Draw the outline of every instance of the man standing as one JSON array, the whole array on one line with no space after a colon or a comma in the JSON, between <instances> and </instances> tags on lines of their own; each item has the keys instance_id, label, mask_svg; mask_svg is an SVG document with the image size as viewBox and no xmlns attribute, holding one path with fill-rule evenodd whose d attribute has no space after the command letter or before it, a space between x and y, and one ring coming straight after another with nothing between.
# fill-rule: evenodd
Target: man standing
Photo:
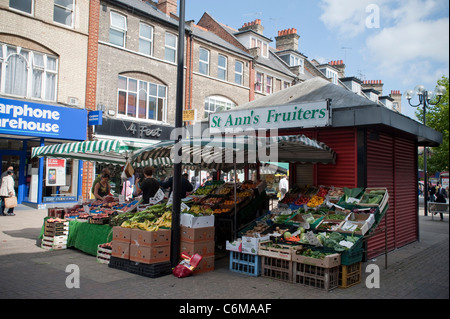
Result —
<instances>
[{"instance_id":1,"label":"man standing","mask_svg":"<svg viewBox=\"0 0 450 319\"><path fill-rule=\"evenodd\" d=\"M186 194L193 191L193 187L191 183L189 182L187 173L184 173L181 180L182 185L181 186L181 198L184 198L188 195ZM171 193L173 189L173 177L170 177L167 181L163 182L160 183L160 186L164 188L171 188ZM170 198L170 193L169 196Z\"/></svg>"},{"instance_id":2,"label":"man standing","mask_svg":"<svg viewBox=\"0 0 450 319\"><path fill-rule=\"evenodd\" d=\"M279 183L279 190L281 194L280 199L281 201L285 196L286 194L289 189L289 184L287 180L286 175L283 175L283 176Z\"/></svg>"},{"instance_id":3,"label":"man standing","mask_svg":"<svg viewBox=\"0 0 450 319\"><path fill-rule=\"evenodd\" d=\"M140 195L142 192L143 200L142 204L148 204L150 198L153 198L158 191L160 186L158 182L154 177L153 179L153 169L150 167L145 167L144 172L145 179L142 181L139 179L136 180L136 195Z\"/></svg>"}]
</instances>

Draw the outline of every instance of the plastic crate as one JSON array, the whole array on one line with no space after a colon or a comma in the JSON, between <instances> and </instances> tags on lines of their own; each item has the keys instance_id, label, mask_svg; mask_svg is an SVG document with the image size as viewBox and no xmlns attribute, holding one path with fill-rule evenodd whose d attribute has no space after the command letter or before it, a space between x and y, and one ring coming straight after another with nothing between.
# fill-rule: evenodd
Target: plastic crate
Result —
<instances>
[{"instance_id":1,"label":"plastic crate","mask_svg":"<svg viewBox=\"0 0 450 319\"><path fill-rule=\"evenodd\" d=\"M240 252L230 251L230 259L229 263L230 267L230 271L236 272L252 276L261 276L261 257L257 255L242 253Z\"/></svg>"},{"instance_id":2,"label":"plastic crate","mask_svg":"<svg viewBox=\"0 0 450 319\"><path fill-rule=\"evenodd\" d=\"M338 287L341 288L347 288L355 285L360 283L361 282L362 274L362 262L358 262L351 265L341 265L339 271L339 280Z\"/></svg>"},{"instance_id":3,"label":"plastic crate","mask_svg":"<svg viewBox=\"0 0 450 319\"><path fill-rule=\"evenodd\" d=\"M292 261L288 260L270 257L262 256L261 259L261 276L279 280L287 282L292 282Z\"/></svg>"},{"instance_id":4,"label":"plastic crate","mask_svg":"<svg viewBox=\"0 0 450 319\"><path fill-rule=\"evenodd\" d=\"M170 274L172 271L171 262L166 262L151 264L142 263L130 262L128 266L128 272L142 276L152 278L156 278Z\"/></svg>"},{"instance_id":5,"label":"plastic crate","mask_svg":"<svg viewBox=\"0 0 450 319\"><path fill-rule=\"evenodd\" d=\"M305 264L301 263L293 262L293 283L295 283L323 290L328 291L332 290L338 287L339 275L339 266L331 268L326 268L313 265Z\"/></svg>"},{"instance_id":6,"label":"plastic crate","mask_svg":"<svg viewBox=\"0 0 450 319\"><path fill-rule=\"evenodd\" d=\"M361 237L351 248L341 253L341 265L351 265L355 263L360 262L362 261L364 252L363 247L363 241Z\"/></svg>"},{"instance_id":7,"label":"plastic crate","mask_svg":"<svg viewBox=\"0 0 450 319\"><path fill-rule=\"evenodd\" d=\"M124 271L128 271L129 269L130 260L128 259L120 258L112 256L111 255L110 260L108 266L112 268Z\"/></svg>"}]
</instances>

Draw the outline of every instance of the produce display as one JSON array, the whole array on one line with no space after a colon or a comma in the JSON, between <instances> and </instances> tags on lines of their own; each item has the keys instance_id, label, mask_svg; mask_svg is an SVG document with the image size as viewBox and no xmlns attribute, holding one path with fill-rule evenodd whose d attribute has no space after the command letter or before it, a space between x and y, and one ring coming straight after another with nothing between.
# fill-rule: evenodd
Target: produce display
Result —
<instances>
[{"instance_id":1,"label":"produce display","mask_svg":"<svg viewBox=\"0 0 450 319\"><path fill-rule=\"evenodd\" d=\"M185 203L189 206L189 209L185 209L182 213L188 213L197 216L203 216L219 214L226 214L232 212L236 206L242 206L248 199L252 199L254 196L254 192L252 188L256 186L251 182L246 182L236 185L236 203L234 191L235 186L234 183L222 183L216 182L215 184L207 185L200 187L190 196L192 200Z\"/></svg>"},{"instance_id":2,"label":"produce display","mask_svg":"<svg viewBox=\"0 0 450 319\"><path fill-rule=\"evenodd\" d=\"M240 247L244 253L244 244L249 242L248 238L253 238L264 243L263 255L267 253L267 247L274 247L286 245L298 248L295 253L308 257L322 259L332 254L340 254L346 257L343 262L352 262L348 256L362 258L362 235L372 227L375 215L380 213L379 207L387 198L387 189L340 188L320 186L316 187L308 186L303 188L295 187L288 192L283 200L279 201L278 207L269 212L262 218L258 220L252 225L239 233L239 238L234 242L229 244L227 249L231 250ZM338 199L340 203L346 203L345 208L335 203ZM367 208L364 204L372 205ZM236 243L242 242L241 246Z\"/></svg>"}]
</instances>

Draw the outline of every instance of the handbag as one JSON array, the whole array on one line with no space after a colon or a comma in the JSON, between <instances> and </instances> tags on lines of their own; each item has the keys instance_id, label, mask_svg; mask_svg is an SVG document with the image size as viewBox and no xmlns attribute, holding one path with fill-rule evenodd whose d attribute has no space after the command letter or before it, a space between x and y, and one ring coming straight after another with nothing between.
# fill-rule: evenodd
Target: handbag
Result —
<instances>
[{"instance_id":1,"label":"handbag","mask_svg":"<svg viewBox=\"0 0 450 319\"><path fill-rule=\"evenodd\" d=\"M13 208L17 207L17 198L16 196L12 196L10 197L5 197L4 200L6 209L7 208Z\"/></svg>"}]
</instances>

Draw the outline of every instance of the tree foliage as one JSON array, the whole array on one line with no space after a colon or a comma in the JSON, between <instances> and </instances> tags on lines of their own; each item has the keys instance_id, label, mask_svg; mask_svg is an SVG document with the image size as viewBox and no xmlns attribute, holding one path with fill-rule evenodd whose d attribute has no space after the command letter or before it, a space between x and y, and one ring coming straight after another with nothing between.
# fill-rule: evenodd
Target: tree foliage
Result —
<instances>
[{"instance_id":1,"label":"tree foliage","mask_svg":"<svg viewBox=\"0 0 450 319\"><path fill-rule=\"evenodd\" d=\"M437 105L430 105L437 102L437 97L432 101L426 111L426 125L443 134L442 144L438 147L431 148L430 151L431 155L427 159L427 169L429 173L448 171L449 167L449 78L444 76L436 83L445 87L446 91ZM418 109L415 116L423 123L423 109ZM423 167L423 160L421 156L419 160L421 166Z\"/></svg>"}]
</instances>

